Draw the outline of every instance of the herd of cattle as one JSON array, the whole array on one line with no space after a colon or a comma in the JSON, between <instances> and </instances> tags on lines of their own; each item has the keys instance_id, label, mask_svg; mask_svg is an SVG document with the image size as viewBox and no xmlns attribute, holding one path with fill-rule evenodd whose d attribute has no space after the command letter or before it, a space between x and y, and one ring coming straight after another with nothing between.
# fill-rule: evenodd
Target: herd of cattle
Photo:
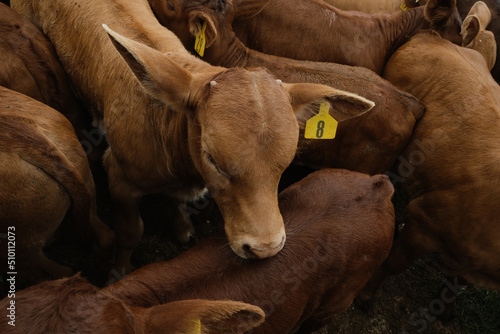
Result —
<instances>
[{"instance_id":1,"label":"herd of cattle","mask_svg":"<svg viewBox=\"0 0 500 334\"><path fill-rule=\"evenodd\" d=\"M4 279L16 274L32 286L20 291L13 291L0 302L0 329L6 333L246 333L309 333L322 327L336 314L347 309L355 297L369 298L388 276L403 272L424 254L434 253L446 273L460 276L472 283L500 291L500 65L499 60L500 0L380 0L376 1L312 0L11 0L9 5L0 4L0 258ZM165 217L174 227L178 241L185 242L195 233L186 204L205 195L213 198L224 220L224 232L210 237L174 259L133 270L130 258L144 231L139 205L145 194L168 193L178 208L174 217ZM69 269L46 257L42 249L68 215L78 236L113 270L128 273L123 279L100 289ZM112 229L98 218L95 187L90 165L102 163L106 171L115 224ZM291 163L318 170L278 194L279 178ZM409 196L402 227L395 236L394 186ZM320 139L332 121L338 126L334 139ZM309 138L306 129L314 119L315 138Z\"/></svg>"}]
</instances>

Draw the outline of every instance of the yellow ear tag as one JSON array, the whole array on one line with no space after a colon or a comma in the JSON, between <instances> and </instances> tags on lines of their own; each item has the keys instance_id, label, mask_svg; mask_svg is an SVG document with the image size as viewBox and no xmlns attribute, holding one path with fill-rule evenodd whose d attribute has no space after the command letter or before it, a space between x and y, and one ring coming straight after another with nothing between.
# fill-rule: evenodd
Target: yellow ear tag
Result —
<instances>
[{"instance_id":1,"label":"yellow ear tag","mask_svg":"<svg viewBox=\"0 0 500 334\"><path fill-rule=\"evenodd\" d=\"M201 321L200 319L196 319L194 322L193 330L188 333L192 334L201 334Z\"/></svg>"},{"instance_id":2,"label":"yellow ear tag","mask_svg":"<svg viewBox=\"0 0 500 334\"><path fill-rule=\"evenodd\" d=\"M201 31L196 35L195 45L195 49L200 56L203 57L206 43L205 32L207 25L206 21L204 21L202 27Z\"/></svg>"},{"instance_id":3,"label":"yellow ear tag","mask_svg":"<svg viewBox=\"0 0 500 334\"><path fill-rule=\"evenodd\" d=\"M305 129L304 138L309 139L331 139L335 138L338 122L329 114L330 104L325 101L320 106L318 114L312 117L306 122Z\"/></svg>"},{"instance_id":4,"label":"yellow ear tag","mask_svg":"<svg viewBox=\"0 0 500 334\"><path fill-rule=\"evenodd\" d=\"M406 11L408 9L407 5L403 2L400 7L402 10ZM417 0L416 2L418 2Z\"/></svg>"}]
</instances>

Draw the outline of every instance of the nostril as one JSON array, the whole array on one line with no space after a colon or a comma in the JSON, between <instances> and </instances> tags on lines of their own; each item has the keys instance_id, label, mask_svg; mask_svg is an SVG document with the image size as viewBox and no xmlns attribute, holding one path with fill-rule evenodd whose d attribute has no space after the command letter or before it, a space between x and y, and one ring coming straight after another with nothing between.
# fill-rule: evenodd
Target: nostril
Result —
<instances>
[{"instance_id":1,"label":"nostril","mask_svg":"<svg viewBox=\"0 0 500 334\"><path fill-rule=\"evenodd\" d=\"M247 244L244 244L242 247L243 250L246 257L246 258L251 259L256 259L258 258L256 254L252 251L251 247Z\"/></svg>"}]
</instances>

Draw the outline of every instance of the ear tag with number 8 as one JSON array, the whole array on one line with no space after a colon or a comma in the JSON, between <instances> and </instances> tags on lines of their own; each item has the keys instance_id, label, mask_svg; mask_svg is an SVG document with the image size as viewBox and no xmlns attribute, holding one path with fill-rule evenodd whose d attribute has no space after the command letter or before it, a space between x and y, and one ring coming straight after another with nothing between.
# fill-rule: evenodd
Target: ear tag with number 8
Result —
<instances>
[{"instance_id":1,"label":"ear tag with number 8","mask_svg":"<svg viewBox=\"0 0 500 334\"><path fill-rule=\"evenodd\" d=\"M207 26L207 22L205 20L200 31L196 36L195 45L195 49L200 56L203 57L205 49L206 42L205 31Z\"/></svg>"},{"instance_id":2,"label":"ear tag with number 8","mask_svg":"<svg viewBox=\"0 0 500 334\"><path fill-rule=\"evenodd\" d=\"M338 123L333 117L329 115L330 104L325 101L320 106L318 114L312 117L306 122L305 129L304 138L309 139L331 139L335 138Z\"/></svg>"}]
</instances>

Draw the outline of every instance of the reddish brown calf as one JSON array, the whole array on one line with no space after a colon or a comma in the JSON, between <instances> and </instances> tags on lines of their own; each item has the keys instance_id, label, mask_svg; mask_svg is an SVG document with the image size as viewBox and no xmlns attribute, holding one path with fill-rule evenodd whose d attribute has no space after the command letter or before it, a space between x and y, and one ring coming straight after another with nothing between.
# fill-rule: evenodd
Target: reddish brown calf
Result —
<instances>
[{"instance_id":1,"label":"reddish brown calf","mask_svg":"<svg viewBox=\"0 0 500 334\"><path fill-rule=\"evenodd\" d=\"M5 333L48 333L111 334L173 334L184 333L201 334L240 333L247 331L263 322L264 314L262 310L255 306L239 302L229 301L184 300L146 308L129 306L105 291L99 290L78 275L72 277L43 283L8 296L0 302L0 308L8 313L0 318L0 332Z\"/></svg>"},{"instance_id":2,"label":"reddish brown calf","mask_svg":"<svg viewBox=\"0 0 500 334\"><path fill-rule=\"evenodd\" d=\"M280 253L269 259L243 261L232 253L223 234L209 238L178 257L168 262L152 264L141 268L103 290L115 296L131 306L148 307L185 299L198 298L220 300L227 299L244 301L261 307L266 313L266 321L252 333L291 333L299 329L305 333L316 329L327 323L332 316L346 309L375 270L386 257L391 246L394 229L394 213L391 201L393 187L385 175L369 176L351 171L326 169L314 173L283 191L279 196L280 208L286 225L287 243ZM242 322L250 319L242 316Z\"/></svg>"}]
</instances>

